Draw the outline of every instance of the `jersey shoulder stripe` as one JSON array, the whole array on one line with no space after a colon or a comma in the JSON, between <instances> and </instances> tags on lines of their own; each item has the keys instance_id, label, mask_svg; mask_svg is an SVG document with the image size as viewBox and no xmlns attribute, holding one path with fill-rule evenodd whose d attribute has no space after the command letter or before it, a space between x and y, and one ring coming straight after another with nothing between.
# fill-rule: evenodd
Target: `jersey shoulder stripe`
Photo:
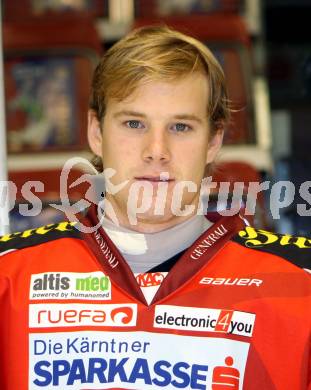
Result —
<instances>
[{"instance_id":1,"label":"jersey shoulder stripe","mask_svg":"<svg viewBox=\"0 0 311 390\"><path fill-rule=\"evenodd\" d=\"M3 255L13 250L26 248L61 238L67 237L74 238L80 238L80 233L74 226L77 222L61 222L59 223L51 224L32 229L5 235L0 237L0 255Z\"/></svg>"},{"instance_id":2,"label":"jersey shoulder stripe","mask_svg":"<svg viewBox=\"0 0 311 390\"><path fill-rule=\"evenodd\" d=\"M287 234L279 234L260 229L256 229L252 227L247 226L244 230L240 231L237 235L233 237L233 241L238 243L248 248L276 255L285 259L297 266L305 269L311 271L311 240L310 238L294 236Z\"/></svg>"}]
</instances>

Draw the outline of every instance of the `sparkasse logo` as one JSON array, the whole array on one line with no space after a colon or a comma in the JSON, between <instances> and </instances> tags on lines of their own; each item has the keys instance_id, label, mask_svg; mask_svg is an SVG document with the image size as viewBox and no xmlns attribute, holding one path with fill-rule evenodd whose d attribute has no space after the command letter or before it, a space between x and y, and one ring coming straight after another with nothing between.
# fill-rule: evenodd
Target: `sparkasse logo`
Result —
<instances>
[{"instance_id":1,"label":"sparkasse logo","mask_svg":"<svg viewBox=\"0 0 311 390\"><path fill-rule=\"evenodd\" d=\"M104 331L94 329L90 331L78 330L70 331L67 327L66 331L58 331L53 333L37 332L31 332L29 336L29 389L59 389L63 390L82 389L136 389L151 390L162 388L173 390L180 389L242 389L250 342L218 337L196 337L171 333L134 331L123 331L108 329Z\"/></svg>"},{"instance_id":2,"label":"sparkasse logo","mask_svg":"<svg viewBox=\"0 0 311 390\"><path fill-rule=\"evenodd\" d=\"M111 287L110 278L101 271L95 271L97 272L83 273L49 272L48 273L34 274L31 277L29 298L33 300L44 299L102 299L106 300L111 299Z\"/></svg>"}]
</instances>

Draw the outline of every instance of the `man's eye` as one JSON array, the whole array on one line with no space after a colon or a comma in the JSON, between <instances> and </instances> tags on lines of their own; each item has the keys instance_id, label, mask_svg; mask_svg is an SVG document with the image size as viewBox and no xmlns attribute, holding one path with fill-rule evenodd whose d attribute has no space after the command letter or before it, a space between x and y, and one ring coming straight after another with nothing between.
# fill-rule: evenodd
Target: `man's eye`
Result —
<instances>
[{"instance_id":1,"label":"man's eye","mask_svg":"<svg viewBox=\"0 0 311 390\"><path fill-rule=\"evenodd\" d=\"M177 123L173 125L173 130L179 132L185 132L191 130L191 127L190 126L183 123Z\"/></svg>"},{"instance_id":2,"label":"man's eye","mask_svg":"<svg viewBox=\"0 0 311 390\"><path fill-rule=\"evenodd\" d=\"M135 129L139 129L143 128L143 124L140 121L136 120L130 120L125 122L128 128L129 127Z\"/></svg>"}]
</instances>

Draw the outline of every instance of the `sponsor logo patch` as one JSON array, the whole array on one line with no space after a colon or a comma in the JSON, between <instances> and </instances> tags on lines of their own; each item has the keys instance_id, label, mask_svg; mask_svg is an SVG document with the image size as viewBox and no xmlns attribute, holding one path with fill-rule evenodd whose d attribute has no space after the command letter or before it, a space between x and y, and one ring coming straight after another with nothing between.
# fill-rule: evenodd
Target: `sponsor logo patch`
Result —
<instances>
[{"instance_id":1,"label":"sponsor logo patch","mask_svg":"<svg viewBox=\"0 0 311 390\"><path fill-rule=\"evenodd\" d=\"M229 389L242 390L245 370L250 343L227 339L207 337L207 338L145 332L100 332L82 331L80 332L58 332L53 334L41 333L29 335L29 389L60 389L64 390L75 389L108 389L117 388L146 390L150 389L163 388L171 390L176 389Z\"/></svg>"},{"instance_id":2,"label":"sponsor logo patch","mask_svg":"<svg viewBox=\"0 0 311 390\"><path fill-rule=\"evenodd\" d=\"M42 300L47 299L51 300L56 299L65 299L107 300L111 300L111 287L110 278L101 271L95 271L97 272L83 273L53 272L34 274L31 277L29 298L32 300Z\"/></svg>"},{"instance_id":3,"label":"sponsor logo patch","mask_svg":"<svg viewBox=\"0 0 311 390\"><path fill-rule=\"evenodd\" d=\"M149 273L143 273L135 274L136 279L139 286L142 287L149 287L160 286L165 277L167 273L168 272L151 272Z\"/></svg>"},{"instance_id":4,"label":"sponsor logo patch","mask_svg":"<svg viewBox=\"0 0 311 390\"><path fill-rule=\"evenodd\" d=\"M168 305L157 305L155 309L154 321L153 326L156 328L162 328L180 330L185 330L205 332L218 332L250 337L252 336L256 315L251 313L229 310L203 308L183 307Z\"/></svg>"},{"instance_id":5,"label":"sponsor logo patch","mask_svg":"<svg viewBox=\"0 0 311 390\"><path fill-rule=\"evenodd\" d=\"M5 235L1 237L0 238L0 242L6 242L16 238L28 239L26 238L37 235L42 236L54 231L59 232L70 232L74 230L74 226L77 222L60 222L62 223L52 224L46 225L35 229L31 229L23 231Z\"/></svg>"},{"instance_id":6,"label":"sponsor logo patch","mask_svg":"<svg viewBox=\"0 0 311 390\"><path fill-rule=\"evenodd\" d=\"M67 304L54 303L50 304L29 304L29 327L33 328L52 327L66 327L81 326L130 327L136 325L137 315L137 304Z\"/></svg>"},{"instance_id":7,"label":"sponsor logo patch","mask_svg":"<svg viewBox=\"0 0 311 390\"><path fill-rule=\"evenodd\" d=\"M159 288L161 284L165 278L168 272L155 272L153 273L141 273L135 274L135 277L148 304L149 305L152 301Z\"/></svg>"},{"instance_id":8,"label":"sponsor logo patch","mask_svg":"<svg viewBox=\"0 0 311 390\"><path fill-rule=\"evenodd\" d=\"M242 278L218 278L208 277L204 277L200 280L199 284L208 285L214 285L235 286L254 286L259 287L263 282L264 281L260 279Z\"/></svg>"},{"instance_id":9,"label":"sponsor logo patch","mask_svg":"<svg viewBox=\"0 0 311 390\"><path fill-rule=\"evenodd\" d=\"M205 237L202 241L198 243L191 253L190 256L191 259L196 260L200 258L206 251L225 235L229 231L222 225L221 225L216 229L215 228L214 232Z\"/></svg>"},{"instance_id":10,"label":"sponsor logo patch","mask_svg":"<svg viewBox=\"0 0 311 390\"><path fill-rule=\"evenodd\" d=\"M238 233L239 237L243 239L245 246L250 248L257 247L263 247L267 245L272 245L276 243L281 246L295 246L301 249L311 249L311 239L303 237L297 237L287 234L283 235L274 233L260 229L255 229L252 227L247 227Z\"/></svg>"}]
</instances>

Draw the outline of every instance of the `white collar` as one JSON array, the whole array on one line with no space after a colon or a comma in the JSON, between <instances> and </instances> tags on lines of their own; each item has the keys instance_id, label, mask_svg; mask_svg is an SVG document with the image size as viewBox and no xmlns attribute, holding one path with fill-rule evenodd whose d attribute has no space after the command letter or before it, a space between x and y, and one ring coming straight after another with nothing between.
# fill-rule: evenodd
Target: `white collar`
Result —
<instances>
[{"instance_id":1,"label":"white collar","mask_svg":"<svg viewBox=\"0 0 311 390\"><path fill-rule=\"evenodd\" d=\"M189 247L200 235L213 224L204 217L196 215L189 219L168 229L155 233L141 233L116 225L111 221L103 217L102 224L105 231L127 261L133 272L145 272Z\"/></svg>"}]
</instances>

